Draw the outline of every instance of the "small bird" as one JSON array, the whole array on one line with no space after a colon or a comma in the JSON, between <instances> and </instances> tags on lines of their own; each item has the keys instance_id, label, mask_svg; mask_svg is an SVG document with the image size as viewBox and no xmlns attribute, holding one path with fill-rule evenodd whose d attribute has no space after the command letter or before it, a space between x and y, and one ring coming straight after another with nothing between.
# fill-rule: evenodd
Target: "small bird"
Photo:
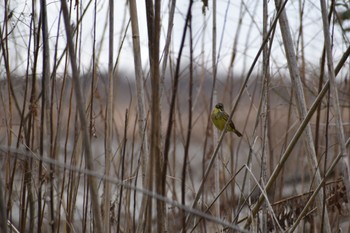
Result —
<instances>
[{"instance_id":1,"label":"small bird","mask_svg":"<svg viewBox=\"0 0 350 233\"><path fill-rule=\"evenodd\" d=\"M216 104L211 114L211 119L214 125L221 131L223 130L227 121L229 117L229 115L224 111L224 107L222 103L217 103L219 104ZM239 137L243 136L242 135L235 127L233 122L230 119L227 129L227 131L233 132Z\"/></svg>"}]
</instances>

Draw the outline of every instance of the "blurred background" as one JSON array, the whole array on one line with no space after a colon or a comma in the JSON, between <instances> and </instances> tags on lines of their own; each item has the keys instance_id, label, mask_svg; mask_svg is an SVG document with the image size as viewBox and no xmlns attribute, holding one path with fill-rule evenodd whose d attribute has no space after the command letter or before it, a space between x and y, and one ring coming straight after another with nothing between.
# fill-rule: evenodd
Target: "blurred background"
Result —
<instances>
[{"instance_id":1,"label":"blurred background","mask_svg":"<svg viewBox=\"0 0 350 233\"><path fill-rule=\"evenodd\" d=\"M0 113L1 207L2 231L15 232L175 232L228 232L232 230L258 232L288 230L294 223L297 232L344 231L349 230L348 209L349 176L347 172L349 151L348 147L350 108L349 61L349 2L344 0L326 2L326 15L322 10L320 3L308 0L288 1L283 7L292 43L286 44L285 33L280 25L279 1L228 0L196 1L134 1L66 1L66 7L59 1L13 1L0 2L0 35L1 39L0 74ZM243 137L228 133L222 136L209 120L212 107L221 101ZM321 98L301 134L296 133L306 113L300 110L311 111L317 97ZM322 179L320 195L306 208L300 223L296 220ZM324 39L324 29L330 33L329 41ZM323 18L328 20L330 27L325 29ZM264 195L269 201L259 202ZM336 82L327 82L334 77Z\"/></svg>"}]
</instances>

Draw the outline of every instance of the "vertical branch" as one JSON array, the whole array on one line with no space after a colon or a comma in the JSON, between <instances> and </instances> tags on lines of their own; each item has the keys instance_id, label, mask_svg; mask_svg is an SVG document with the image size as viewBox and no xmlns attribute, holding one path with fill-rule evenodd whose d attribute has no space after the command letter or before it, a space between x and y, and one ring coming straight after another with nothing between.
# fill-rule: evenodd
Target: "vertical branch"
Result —
<instances>
[{"instance_id":1,"label":"vertical branch","mask_svg":"<svg viewBox=\"0 0 350 233\"><path fill-rule=\"evenodd\" d=\"M216 0L211 1L213 6L212 24L212 70L213 74L212 99L211 105L218 103L217 98L216 85L215 85L217 77L217 25L216 18L217 14L216 7ZM215 160L214 179L214 184L215 194L218 194L220 189L220 162L219 160ZM214 208L217 215L220 216L220 200L219 198L215 204ZM214 146L217 142L219 132L220 131L216 130L215 131L213 139L213 144Z\"/></svg>"},{"instance_id":2,"label":"vertical branch","mask_svg":"<svg viewBox=\"0 0 350 233\"><path fill-rule=\"evenodd\" d=\"M262 175L261 186L265 187L266 182L272 171L274 166L274 159L273 150L271 144L272 143L271 134L273 130L270 123L271 121L270 96L270 78L271 80L270 71L270 60L271 50L273 42L275 30L274 26L272 27L273 31L271 36L268 35L268 2L264 0L263 13L263 40L270 40L264 47L263 52L263 66L262 68L264 77L262 94L263 98L262 109L262 116L263 140L262 165ZM263 220L262 224L263 226L263 231L267 231L267 205L264 207ZM266 194L273 200L275 197L275 192L270 192Z\"/></svg>"},{"instance_id":3,"label":"vertical branch","mask_svg":"<svg viewBox=\"0 0 350 233\"><path fill-rule=\"evenodd\" d=\"M49 152L52 159L56 160L60 154L61 134L62 128L61 130L62 117L61 112L62 100L62 96L61 94L58 101L58 110L59 111L55 112L55 106L57 106L55 101L56 94L55 90L57 87L57 81L56 77L57 73L57 61L58 47L61 29L61 9L58 16L58 24L56 34L56 40L54 48L53 63L53 69L50 75L51 85L50 95L51 100L49 101L50 105L49 114L50 128L49 126L50 136L50 147ZM50 201L49 205L50 209L50 221L52 232L59 231L60 224L59 224L61 217L60 215L55 215L55 206L58 211L62 204L61 198L57 198L56 207L54 202L55 198L55 190L59 190L59 188L54 188L64 184L60 181L60 182L55 183L55 167L53 164L50 164L49 177ZM57 196L62 195L62 192L58 191L56 193ZM56 117L56 121L54 122L55 117ZM62 85L64 87L64 81ZM59 174L57 171L56 175Z\"/></svg>"},{"instance_id":4,"label":"vertical branch","mask_svg":"<svg viewBox=\"0 0 350 233\"><path fill-rule=\"evenodd\" d=\"M206 38L208 22L206 18L206 15L202 14L203 28L203 35L201 38L201 65L200 63L201 70L200 74L202 81L201 79L201 84L205 83L204 82L207 70L206 69ZM202 151L203 151L201 163L201 177L204 177L205 168L207 159L207 150L209 142L211 138L209 133L212 126L210 118L210 114L208 114L206 119L205 124L206 122L204 134L205 133L204 143L203 141L203 147ZM203 209L205 205L205 196L201 194L201 204L202 202L201 208ZM208 112L210 111L212 103L212 97L210 97L209 109ZM185 229L185 225L184 228L182 229Z\"/></svg>"},{"instance_id":5,"label":"vertical branch","mask_svg":"<svg viewBox=\"0 0 350 233\"><path fill-rule=\"evenodd\" d=\"M82 97L80 82L78 81L79 75L76 62L76 58L70 24L69 15L67 4L65 0L61 0L61 3L64 20L66 32L69 55L71 62L74 90L75 88L75 94L79 116L81 122L81 126L83 133L83 137L85 153L85 159L86 165L89 170L94 170L91 148L90 140L88 132L87 122L85 114L84 103ZM101 216L98 201L97 187L96 180L92 176L88 176L89 189L90 189L92 204L94 223L96 227L96 232L101 233L102 231L101 220Z\"/></svg>"},{"instance_id":6,"label":"vertical branch","mask_svg":"<svg viewBox=\"0 0 350 233\"><path fill-rule=\"evenodd\" d=\"M261 158L261 179L262 187L264 187L267 179L267 158L269 158L269 136L268 138L269 132L269 124L268 120L269 108L269 100L268 96L269 86L269 48L267 43L263 50L263 68L262 66L264 80L263 81L262 112L263 112L261 121L262 119L263 134L262 136L263 142ZM266 0L264 0L263 5L263 38L267 37L268 17L268 4ZM266 201L263 208L262 225L262 231L267 233L267 206Z\"/></svg>"},{"instance_id":7,"label":"vertical branch","mask_svg":"<svg viewBox=\"0 0 350 233\"><path fill-rule=\"evenodd\" d=\"M89 118L90 122L89 128L90 132L90 136L94 134L94 122L93 117L94 119L93 113L94 101L94 97L95 83L97 70L96 69L97 65L96 64L96 30L97 18L96 20L97 14L97 0L94 0L94 6L93 27L93 32L92 59L92 73L91 84L90 89L91 87L90 102L90 114Z\"/></svg>"},{"instance_id":8,"label":"vertical branch","mask_svg":"<svg viewBox=\"0 0 350 233\"><path fill-rule=\"evenodd\" d=\"M190 142L191 138L192 124L192 97L193 75L193 45L192 24L192 15L190 11L189 20L189 25L188 25L190 33L190 38L189 36L190 44L190 70L189 87L188 108L188 115L189 113L188 120L187 134L184 152L184 160L182 172L181 202L182 205L185 206L185 200L186 188L185 190L186 182L186 172L188 157ZM186 212L182 211L182 217L181 215L183 228L184 228L186 223L185 213Z\"/></svg>"},{"instance_id":9,"label":"vertical branch","mask_svg":"<svg viewBox=\"0 0 350 233\"><path fill-rule=\"evenodd\" d=\"M148 34L150 69L152 90L151 101L151 146L149 166L148 167L150 178L149 189L153 183L153 179L152 177L154 173L153 168L162 173L160 146L160 130L161 120L160 113L159 86L160 82L159 73L159 50L160 28L160 12L161 2L160 0L156 0L153 7L153 0L146 0L146 10ZM157 226L158 232L165 232L165 204L157 199ZM155 185L156 183L156 192L159 194L164 194L163 192L162 183L163 177L159 176L156 176ZM148 218L151 218L151 204L149 201ZM147 219L147 224L151 224L151 219ZM146 229L152 231L150 226Z\"/></svg>"},{"instance_id":10,"label":"vertical branch","mask_svg":"<svg viewBox=\"0 0 350 233\"><path fill-rule=\"evenodd\" d=\"M154 129L152 136L153 140L151 140L151 151L153 147L155 162L155 166L156 170L160 171L162 175L160 176L156 176L156 192L164 196L165 196L165 190L166 186L163 181L166 179L166 173L163 171L161 162L163 161L162 155L160 151L161 139L160 128L161 130L161 123L160 100L160 80L159 65L160 31L161 19L160 15L161 7L161 0L156 0L155 3L154 32L154 39L153 54L151 55L153 58L153 65L151 62L151 69L153 70L152 83L152 111L154 114L152 118L152 130ZM164 202L157 200L157 229L158 233L166 232L167 219L166 216L166 206ZM166 167L167 164L164 163Z\"/></svg>"},{"instance_id":11,"label":"vertical branch","mask_svg":"<svg viewBox=\"0 0 350 233\"><path fill-rule=\"evenodd\" d=\"M50 119L48 113L49 115L50 101L49 83L50 73L50 65L49 40L49 36L47 18L46 0L41 0L41 19L42 25L43 49L43 68L42 87L41 106L42 104L41 117L40 145L40 156L44 156L44 135L51 135L51 132L49 132L49 123ZM41 232L42 222L42 190L41 192L42 186L42 171L43 167L41 159L39 163L38 186L39 184L38 191L38 233ZM54 230L54 224L51 225L52 233Z\"/></svg>"},{"instance_id":12,"label":"vertical branch","mask_svg":"<svg viewBox=\"0 0 350 233\"><path fill-rule=\"evenodd\" d=\"M49 37L48 24L47 19L47 15L46 0L41 0L41 18L42 26L43 46L43 82L44 86L43 95L45 95L46 99L44 97L45 103L46 104L50 104L46 102L50 101L49 96L50 96L49 89L50 68L50 56ZM45 108L47 107L45 104Z\"/></svg>"},{"instance_id":13,"label":"vertical branch","mask_svg":"<svg viewBox=\"0 0 350 233\"><path fill-rule=\"evenodd\" d=\"M162 79L161 81L163 82L165 77L167 65L168 58L170 45L171 40L172 36L173 23L174 19L175 8L176 4L176 0L171 0L170 10L169 14L167 30L166 39L164 49L163 61L162 66L162 71L161 75ZM162 95L162 93L159 94Z\"/></svg>"},{"instance_id":14,"label":"vertical branch","mask_svg":"<svg viewBox=\"0 0 350 233\"><path fill-rule=\"evenodd\" d=\"M142 153L141 159L142 158L143 173L142 177L144 177L146 171L144 167L146 163L147 156L149 155L148 150L148 143L147 134L145 133L146 121L145 108L144 85L142 71L141 51L140 44L140 39L138 21L138 15L137 11L136 0L130 0L129 4L130 8L131 23L133 44L134 62L135 73L137 94L137 104L139 128L139 135L141 139L141 143L140 147L142 150L141 155Z\"/></svg>"},{"instance_id":15,"label":"vertical branch","mask_svg":"<svg viewBox=\"0 0 350 233\"><path fill-rule=\"evenodd\" d=\"M146 172L146 166L148 163L149 150L148 147L148 138L146 132L146 122L145 105L144 84L142 72L141 50L140 45L140 38L138 22L138 16L137 9L136 0L130 0L129 2L131 22L134 60L134 64L137 94L138 125L139 129L139 134L141 141L140 146L141 150L140 157L142 173L142 181L143 185L149 189L152 187L148 187L150 176ZM144 195L142 199L141 206L139 213L139 224L137 228L136 232L140 232L142 228L143 224L144 214L149 197Z\"/></svg>"},{"instance_id":16,"label":"vertical branch","mask_svg":"<svg viewBox=\"0 0 350 233\"><path fill-rule=\"evenodd\" d=\"M315 133L315 145L316 155L319 155L319 145L320 141L319 136L320 127L321 115L321 110L322 106L319 106L317 110L316 121L315 128L316 126ZM318 93L320 93L323 84L325 67L325 48L323 48L322 55L320 61L320 71L319 78Z\"/></svg>"},{"instance_id":17,"label":"vertical branch","mask_svg":"<svg viewBox=\"0 0 350 233\"><path fill-rule=\"evenodd\" d=\"M300 68L301 77L304 78L305 78L305 71L306 66L305 55L305 51L304 32L303 24L304 20L304 15L305 1L301 0L298 0L299 12L299 33L298 38L296 43L296 47L297 55L299 52L299 45L300 47L300 54L301 59Z\"/></svg>"},{"instance_id":18,"label":"vertical branch","mask_svg":"<svg viewBox=\"0 0 350 233\"><path fill-rule=\"evenodd\" d=\"M124 127L123 144L122 154L121 165L121 180L123 183L124 179L125 161L126 146L127 140L128 119L128 109L126 109L125 116ZM119 197L118 208L118 212L117 219L118 217L117 226L117 233L119 233L120 228L121 210L122 203L123 185L120 186Z\"/></svg>"},{"instance_id":19,"label":"vertical branch","mask_svg":"<svg viewBox=\"0 0 350 233\"><path fill-rule=\"evenodd\" d=\"M331 38L329 30L329 21L328 23L326 4L324 0L320 0L322 16L324 37L325 43L325 47L327 59L328 72L330 84L330 90L333 95L333 99L332 97L335 118L337 130L336 130L341 153L342 157L341 162L341 172L345 179L344 180L348 197L350 194L349 159L345 144L345 137L343 124L341 114L340 108L339 97L337 87L335 80L335 72L333 63L332 48Z\"/></svg>"},{"instance_id":20,"label":"vertical branch","mask_svg":"<svg viewBox=\"0 0 350 233\"><path fill-rule=\"evenodd\" d=\"M326 109L327 107L326 113L326 117L325 136L325 144L324 161L324 165L323 167L324 171L327 171L328 152L329 140L329 124L330 106L330 91L328 91L327 100L327 104ZM326 192L325 185L326 187L325 181L323 184L323 194L325 199L323 203L323 207L322 211L321 222L325 221L324 220L324 217L325 211L327 207ZM324 225L322 223L320 232L323 232ZM326 178L325 175L327 174L323 174L323 180L327 179Z\"/></svg>"},{"instance_id":21,"label":"vertical branch","mask_svg":"<svg viewBox=\"0 0 350 233\"><path fill-rule=\"evenodd\" d=\"M113 44L114 28L114 0L109 0L109 46L108 69L108 90L106 108L105 134L105 175L107 178L110 174L110 166L112 158L112 145L113 113L113 58L114 42ZM103 201L104 211L103 220L104 226L103 232L109 232L110 222L110 213L109 215L110 207L110 183L106 180L104 180L104 192Z\"/></svg>"}]
</instances>

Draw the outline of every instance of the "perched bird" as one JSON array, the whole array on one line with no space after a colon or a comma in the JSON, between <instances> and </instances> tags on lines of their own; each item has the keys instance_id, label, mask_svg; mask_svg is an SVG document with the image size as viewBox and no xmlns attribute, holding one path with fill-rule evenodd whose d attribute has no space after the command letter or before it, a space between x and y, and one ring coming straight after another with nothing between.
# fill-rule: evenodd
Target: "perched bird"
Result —
<instances>
[{"instance_id":1,"label":"perched bird","mask_svg":"<svg viewBox=\"0 0 350 233\"><path fill-rule=\"evenodd\" d=\"M211 114L211 119L214 125L221 131L223 130L227 121L229 117L229 115L224 111L224 107L222 103L217 103L219 104L216 104ZM228 125L227 130L228 131L234 132L238 137L241 137L242 135L235 127L233 122L230 120Z\"/></svg>"}]
</instances>

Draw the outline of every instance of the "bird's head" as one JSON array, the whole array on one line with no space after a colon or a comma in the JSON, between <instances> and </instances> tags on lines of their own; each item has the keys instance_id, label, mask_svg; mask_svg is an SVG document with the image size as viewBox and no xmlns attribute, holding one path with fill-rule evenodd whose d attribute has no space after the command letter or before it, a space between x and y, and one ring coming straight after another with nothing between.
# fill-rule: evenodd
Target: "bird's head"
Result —
<instances>
[{"instance_id":1,"label":"bird's head","mask_svg":"<svg viewBox=\"0 0 350 233\"><path fill-rule=\"evenodd\" d=\"M224 111L224 107L222 103L219 103L215 105L215 108L219 109L220 111Z\"/></svg>"}]
</instances>

